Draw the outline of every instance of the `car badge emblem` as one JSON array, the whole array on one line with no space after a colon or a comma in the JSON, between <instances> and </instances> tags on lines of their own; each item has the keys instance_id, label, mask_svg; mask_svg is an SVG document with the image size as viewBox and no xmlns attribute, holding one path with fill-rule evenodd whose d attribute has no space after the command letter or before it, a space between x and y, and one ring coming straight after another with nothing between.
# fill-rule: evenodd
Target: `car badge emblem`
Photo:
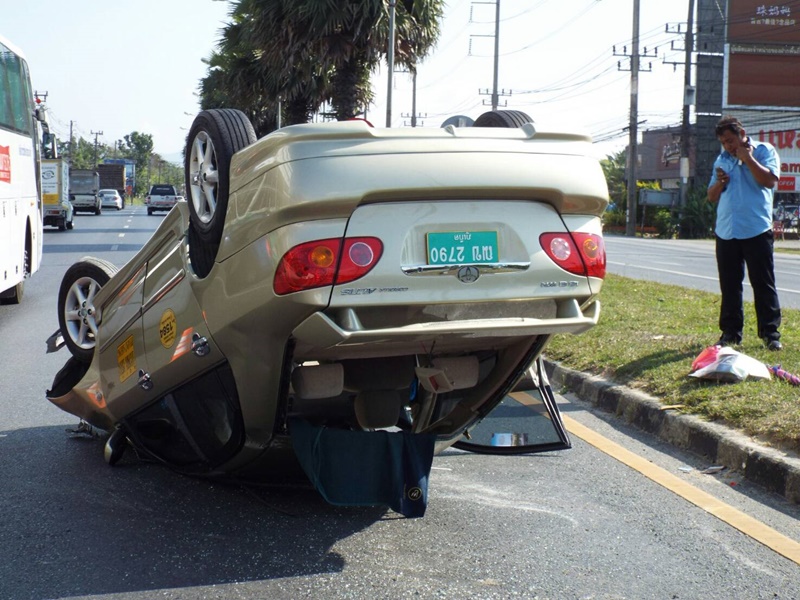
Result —
<instances>
[{"instance_id":1,"label":"car badge emblem","mask_svg":"<svg viewBox=\"0 0 800 600\"><path fill-rule=\"evenodd\" d=\"M460 268L457 273L457 278L463 283L472 283L476 281L479 277L480 273L477 267L471 266L466 266Z\"/></svg>"}]
</instances>

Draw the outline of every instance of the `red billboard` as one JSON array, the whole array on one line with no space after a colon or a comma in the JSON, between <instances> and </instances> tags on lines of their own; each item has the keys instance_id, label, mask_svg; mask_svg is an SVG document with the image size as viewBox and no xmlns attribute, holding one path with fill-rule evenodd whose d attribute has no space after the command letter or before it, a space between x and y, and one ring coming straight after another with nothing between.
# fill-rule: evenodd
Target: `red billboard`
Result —
<instances>
[{"instance_id":1,"label":"red billboard","mask_svg":"<svg viewBox=\"0 0 800 600\"><path fill-rule=\"evenodd\" d=\"M785 108L793 108L800 107L800 55L772 54L743 52L735 46L730 46L727 64L726 106L751 106Z\"/></svg>"},{"instance_id":2,"label":"red billboard","mask_svg":"<svg viewBox=\"0 0 800 600\"><path fill-rule=\"evenodd\" d=\"M727 41L732 44L762 44L795 45L800 44L800 0L766 2L762 0L728 0L728 16Z\"/></svg>"}]
</instances>

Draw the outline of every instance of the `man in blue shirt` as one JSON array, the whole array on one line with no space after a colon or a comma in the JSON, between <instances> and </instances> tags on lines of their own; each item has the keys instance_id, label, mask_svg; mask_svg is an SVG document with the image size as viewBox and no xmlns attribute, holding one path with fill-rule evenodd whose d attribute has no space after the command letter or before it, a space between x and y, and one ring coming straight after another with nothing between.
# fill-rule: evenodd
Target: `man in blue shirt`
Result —
<instances>
[{"instance_id":1,"label":"man in blue shirt","mask_svg":"<svg viewBox=\"0 0 800 600\"><path fill-rule=\"evenodd\" d=\"M781 350L780 334L781 314L774 276L772 218L773 192L779 179L780 167L778 154L772 145L754 140L747 135L741 123L735 117L723 117L716 126L716 136L724 148L715 161L708 191L709 202L718 203L715 232L716 236L716 254L721 294L721 303L719 324L722 334L718 345L741 344L744 319L742 293L745 265L753 289L759 336L770 350Z\"/></svg>"}]
</instances>

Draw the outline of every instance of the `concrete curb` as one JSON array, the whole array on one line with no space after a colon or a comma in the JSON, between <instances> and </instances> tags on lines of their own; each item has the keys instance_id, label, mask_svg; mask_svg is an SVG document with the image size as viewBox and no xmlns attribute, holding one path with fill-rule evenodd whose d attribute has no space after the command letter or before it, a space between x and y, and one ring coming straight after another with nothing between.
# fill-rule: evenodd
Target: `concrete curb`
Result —
<instances>
[{"instance_id":1,"label":"concrete curb","mask_svg":"<svg viewBox=\"0 0 800 600\"><path fill-rule=\"evenodd\" d=\"M658 399L635 390L563 366L558 363L544 359L546 370L553 387L574 393L578 398L606 411L670 444L708 458L713 463L743 474L744 478L782 496L791 502L800 504L800 459L778 450L757 444L751 438L721 425L704 421L694 416L680 414L674 410L664 410Z\"/></svg>"}]
</instances>

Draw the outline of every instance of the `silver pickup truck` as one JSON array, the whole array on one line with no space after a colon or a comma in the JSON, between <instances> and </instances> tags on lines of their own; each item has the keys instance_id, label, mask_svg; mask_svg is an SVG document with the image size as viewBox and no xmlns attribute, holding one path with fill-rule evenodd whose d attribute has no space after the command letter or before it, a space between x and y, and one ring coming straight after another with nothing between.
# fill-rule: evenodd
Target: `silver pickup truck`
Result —
<instances>
[{"instance_id":1,"label":"silver pickup truck","mask_svg":"<svg viewBox=\"0 0 800 600\"><path fill-rule=\"evenodd\" d=\"M163 211L167 212L172 209L179 197L174 186L167 184L154 184L145 199L145 203L148 215L152 215L156 211Z\"/></svg>"}]
</instances>

